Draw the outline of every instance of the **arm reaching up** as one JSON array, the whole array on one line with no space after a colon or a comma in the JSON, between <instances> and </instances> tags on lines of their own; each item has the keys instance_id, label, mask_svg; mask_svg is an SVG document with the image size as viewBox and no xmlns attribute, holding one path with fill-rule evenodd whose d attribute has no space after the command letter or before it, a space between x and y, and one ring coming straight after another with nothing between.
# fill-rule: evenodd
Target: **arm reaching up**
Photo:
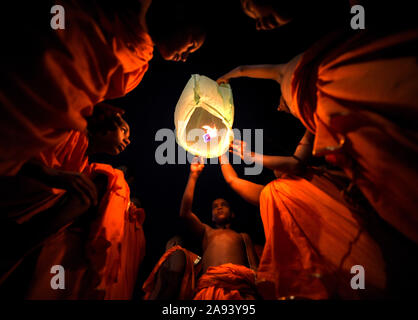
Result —
<instances>
[{"instance_id":1,"label":"arm reaching up","mask_svg":"<svg viewBox=\"0 0 418 320\"><path fill-rule=\"evenodd\" d=\"M204 167L203 160L195 157L190 167L190 172L188 182L185 189L182 200L180 210L180 217L184 219L193 234L201 240L203 237L205 230L205 225L200 220L192 211L192 206L194 195L194 191L197 180Z\"/></svg>"},{"instance_id":2,"label":"arm reaching up","mask_svg":"<svg viewBox=\"0 0 418 320\"><path fill-rule=\"evenodd\" d=\"M217 83L226 83L232 78L246 77L263 79L267 79L274 80L280 83L283 76L283 64L279 64L275 65L249 65L239 66L217 79Z\"/></svg>"},{"instance_id":3,"label":"arm reaching up","mask_svg":"<svg viewBox=\"0 0 418 320\"><path fill-rule=\"evenodd\" d=\"M254 205L259 206L259 196L264 187L263 185L259 185L249 181L239 178L231 164L228 161L227 157L224 154L220 159L221 169L226 182L227 182L232 189L246 201Z\"/></svg>"}]
</instances>

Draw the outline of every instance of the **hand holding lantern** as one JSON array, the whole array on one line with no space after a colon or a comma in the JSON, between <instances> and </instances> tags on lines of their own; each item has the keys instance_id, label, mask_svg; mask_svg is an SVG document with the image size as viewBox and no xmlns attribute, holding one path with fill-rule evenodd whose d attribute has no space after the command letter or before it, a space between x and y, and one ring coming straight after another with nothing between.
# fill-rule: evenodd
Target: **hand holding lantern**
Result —
<instances>
[{"instance_id":1,"label":"hand holding lantern","mask_svg":"<svg viewBox=\"0 0 418 320\"><path fill-rule=\"evenodd\" d=\"M200 175L204 168L204 162L202 157L194 157L191 164L190 169L190 175L197 177Z\"/></svg>"},{"instance_id":2,"label":"hand holding lantern","mask_svg":"<svg viewBox=\"0 0 418 320\"><path fill-rule=\"evenodd\" d=\"M239 140L235 140L231 143L230 148L230 152L240 157L242 160L247 161L251 160L252 159L252 155L250 150L247 149L247 143L244 141Z\"/></svg>"}]
</instances>

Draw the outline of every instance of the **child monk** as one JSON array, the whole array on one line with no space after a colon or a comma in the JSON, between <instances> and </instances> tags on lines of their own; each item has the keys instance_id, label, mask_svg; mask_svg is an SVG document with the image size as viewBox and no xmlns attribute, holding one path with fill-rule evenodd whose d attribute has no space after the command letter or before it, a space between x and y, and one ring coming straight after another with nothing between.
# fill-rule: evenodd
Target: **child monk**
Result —
<instances>
[{"instance_id":1,"label":"child monk","mask_svg":"<svg viewBox=\"0 0 418 320\"><path fill-rule=\"evenodd\" d=\"M93 106L102 101L123 96L134 89L141 82L151 60L155 46L164 59L171 61L185 61L189 55L200 48L204 41L204 11L193 0L169 1L133 0L109 3L93 0L84 1L64 0L59 2L65 12L65 29L54 29L49 26L51 7L54 3L47 1L40 3L26 4L18 25L10 19L10 13L0 19L6 26L15 25L13 34L6 27L0 28L8 46L2 51L0 85L0 175L15 175L24 163L46 149L56 146L65 140L69 131L74 130L82 131L86 129L87 123L86 118L92 114ZM15 12L22 11L20 7Z\"/></svg>"},{"instance_id":2,"label":"child monk","mask_svg":"<svg viewBox=\"0 0 418 320\"><path fill-rule=\"evenodd\" d=\"M204 167L203 161L196 158L191 165L189 179L183 197L180 211L180 215L192 235L202 246L202 272L197 282L196 289L195 300L232 300L255 299L257 296L255 289L255 271L257 267L257 258L250 237L245 233L240 234L232 230L230 227L234 214L226 200L220 198L213 201L212 206L212 217L215 227L211 227L201 222L199 218L192 212L192 204L196 182Z\"/></svg>"},{"instance_id":3,"label":"child monk","mask_svg":"<svg viewBox=\"0 0 418 320\"><path fill-rule=\"evenodd\" d=\"M124 110L105 104L96 105L94 114L89 120L88 133L71 131L63 143L42 153L34 160L25 164L17 176L2 177L2 190L7 196L1 200L2 212L2 227L9 229L1 234L13 245L9 245L9 267L15 267L37 247L42 246L28 296L37 299L75 298L92 297L96 298L111 297L117 291L120 298L127 298L133 289L120 288L120 281L126 278L124 272L134 272L135 277L140 261L143 257L144 239L142 228L144 213L130 201L129 187L122 172L106 164L88 163L88 155L95 153L120 154L130 143L130 135L129 126L121 116ZM67 283L66 290L52 290L50 283L51 276L49 269L54 265L62 265L70 276L71 283ZM2 279L6 278L14 268L3 270ZM127 254L126 247L137 248Z\"/></svg>"},{"instance_id":4,"label":"child monk","mask_svg":"<svg viewBox=\"0 0 418 320\"><path fill-rule=\"evenodd\" d=\"M256 78L273 79L280 84L282 96L280 109L289 111L302 122L308 131L314 136L312 154L316 156L325 156L328 161L342 168L350 179L361 191L380 216L411 240L418 242L418 216L417 212L418 200L416 184L418 180L418 136L414 126L418 115L418 68L413 48L418 47L418 29L409 29L401 31L381 32L371 29L353 35L349 32L335 33L324 38L305 52L295 57L286 64L272 65L241 66L221 77L220 82L233 78L245 76Z\"/></svg>"},{"instance_id":5,"label":"child monk","mask_svg":"<svg viewBox=\"0 0 418 320\"><path fill-rule=\"evenodd\" d=\"M259 207L264 227L266 241L257 273L257 286L260 294L267 299L285 299L300 298L315 299L338 298L350 299L363 298L376 298L400 294L399 288L393 289L393 283L399 283L397 279L390 278L389 274L397 277L414 258L408 258L408 251L414 246L392 232L385 229L372 214L360 206L358 201L348 201L343 192L348 180L337 172L308 167L302 175L301 169L297 175L294 170L289 174L281 163L285 163L294 158L303 158L309 154L310 145L302 144L297 147L292 157L266 156L265 162L262 155L251 153L246 147L245 142L235 141L232 147L233 152L246 160L250 153L253 159L273 170L279 178L264 186L239 178L225 155L221 158L221 169L227 184L245 200ZM359 265L366 269L365 286L366 290L353 290L351 283L352 274L351 267ZM390 255L386 256L387 245L393 249ZM399 268L392 274L394 263ZM402 252L403 258L399 258L398 253Z\"/></svg>"}]
</instances>

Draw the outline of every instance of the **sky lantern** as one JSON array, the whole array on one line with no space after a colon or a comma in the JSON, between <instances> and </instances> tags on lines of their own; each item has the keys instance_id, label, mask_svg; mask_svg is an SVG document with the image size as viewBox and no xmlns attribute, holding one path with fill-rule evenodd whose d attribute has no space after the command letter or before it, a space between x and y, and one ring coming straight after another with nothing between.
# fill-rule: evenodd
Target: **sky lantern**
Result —
<instances>
[{"instance_id":1,"label":"sky lantern","mask_svg":"<svg viewBox=\"0 0 418 320\"><path fill-rule=\"evenodd\" d=\"M187 83L182 93L176 106L174 118L175 118L176 134L177 143L189 152L197 156L209 158L218 157L227 151L230 143L233 139L233 133L232 129L234 114L234 108L231 88L229 84L224 84L218 85L217 82L205 76L194 74Z\"/></svg>"}]
</instances>

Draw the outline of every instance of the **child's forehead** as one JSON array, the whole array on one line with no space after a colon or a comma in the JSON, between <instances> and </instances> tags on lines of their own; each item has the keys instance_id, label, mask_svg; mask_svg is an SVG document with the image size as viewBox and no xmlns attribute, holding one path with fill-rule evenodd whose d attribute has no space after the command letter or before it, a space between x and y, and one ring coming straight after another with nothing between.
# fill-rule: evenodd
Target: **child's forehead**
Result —
<instances>
[{"instance_id":1,"label":"child's forehead","mask_svg":"<svg viewBox=\"0 0 418 320\"><path fill-rule=\"evenodd\" d=\"M223 204L225 204L229 206L229 204L226 200L222 198L217 198L219 199L215 199L212 203L212 206L218 204L218 203Z\"/></svg>"}]
</instances>

